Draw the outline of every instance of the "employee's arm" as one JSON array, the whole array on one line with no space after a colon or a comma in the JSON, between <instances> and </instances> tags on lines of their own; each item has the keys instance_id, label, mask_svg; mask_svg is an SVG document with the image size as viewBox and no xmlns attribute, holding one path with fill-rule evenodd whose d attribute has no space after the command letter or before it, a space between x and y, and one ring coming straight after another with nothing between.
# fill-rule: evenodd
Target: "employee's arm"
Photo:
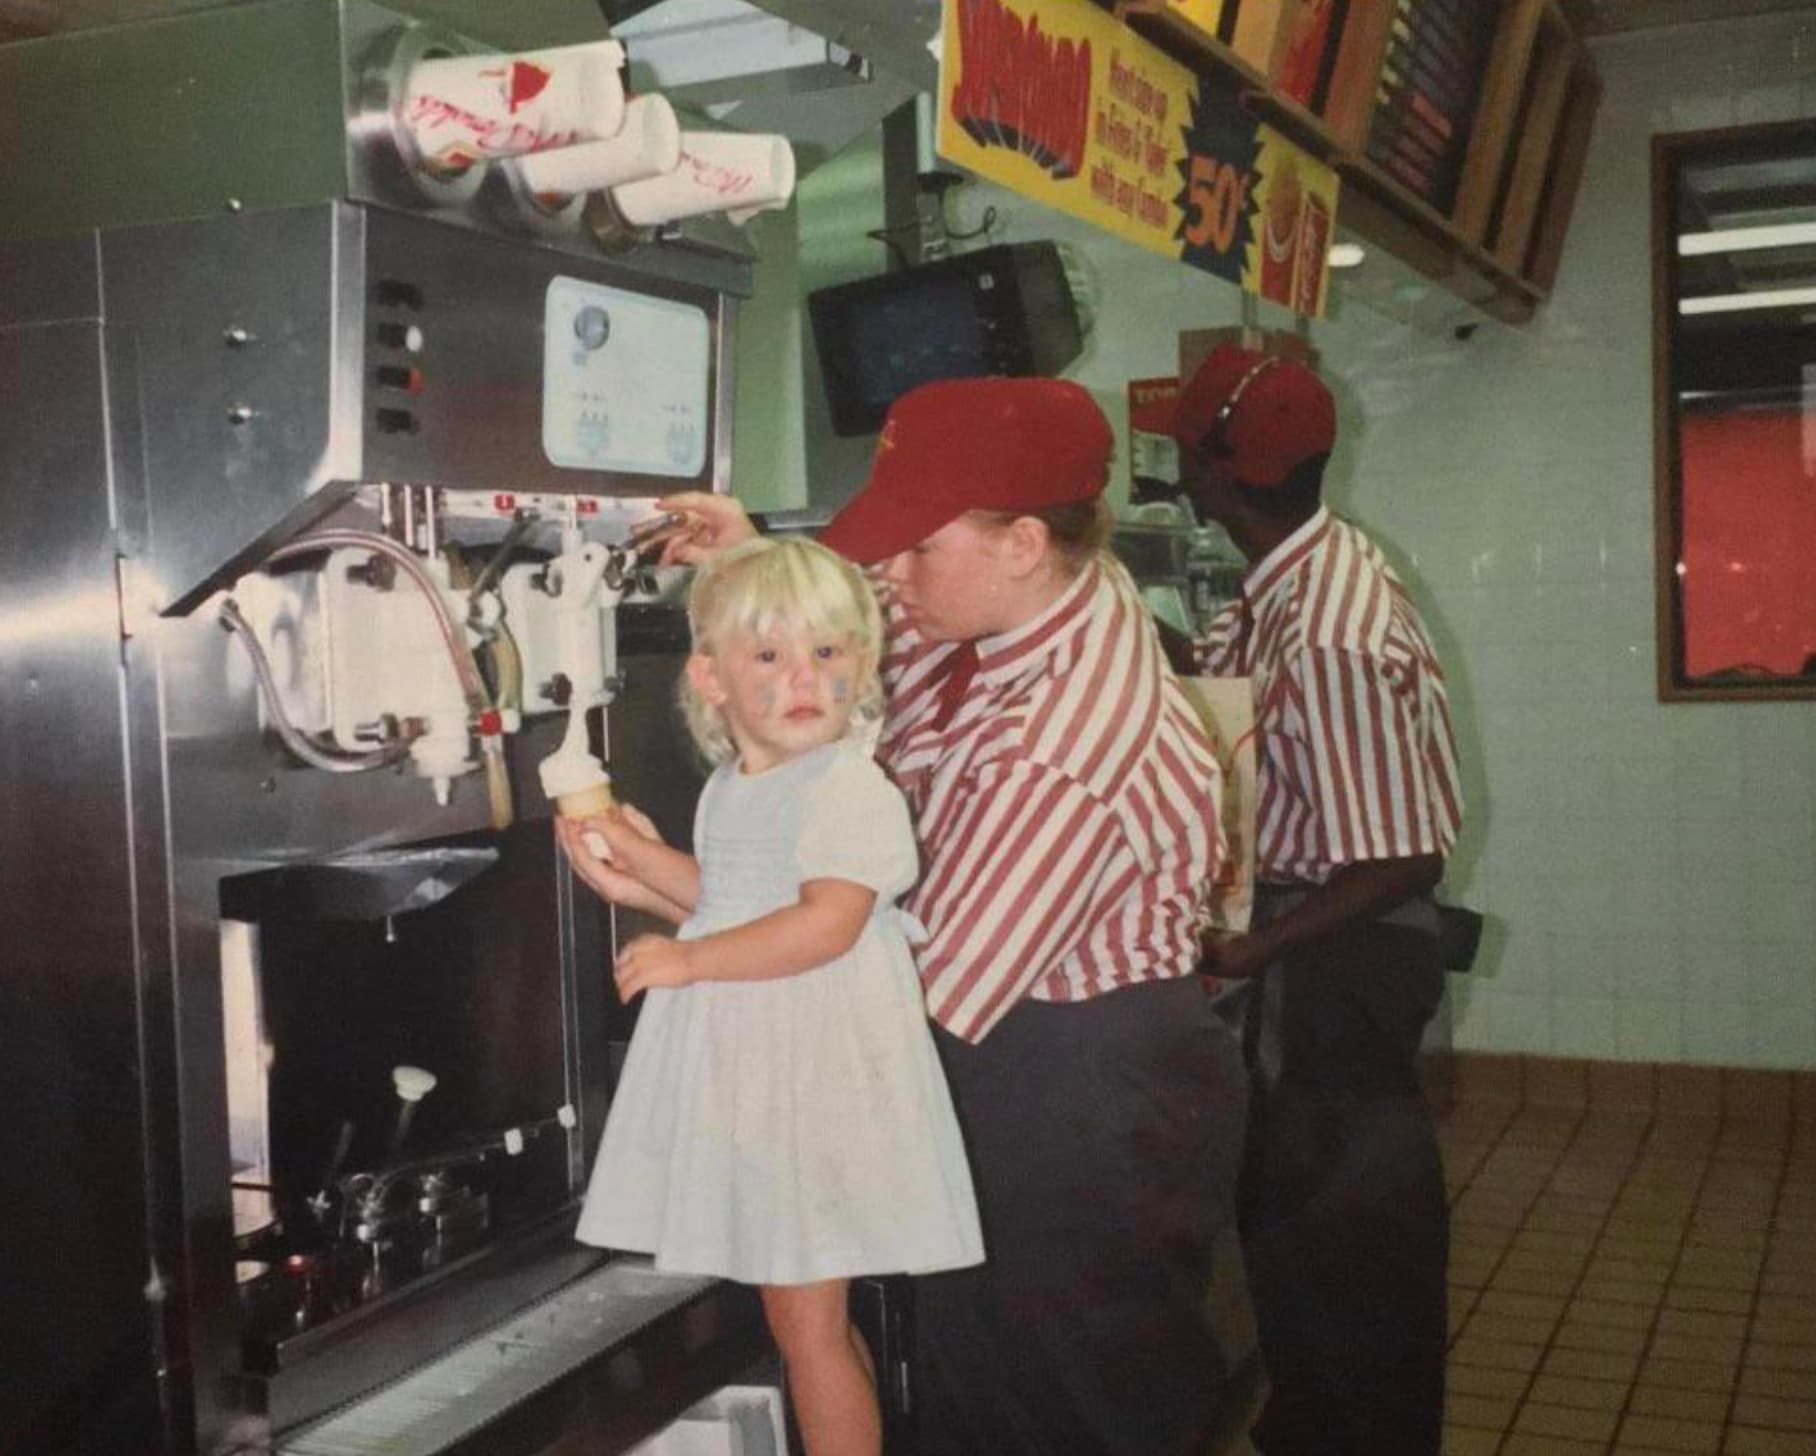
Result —
<instances>
[{"instance_id":1,"label":"employee's arm","mask_svg":"<svg viewBox=\"0 0 1816 1456\"><path fill-rule=\"evenodd\" d=\"M1442 879L1445 857L1435 854L1359 862L1339 867L1325 883L1311 890L1300 904L1254 932L1206 941L1204 970L1229 979L1247 977L1290 952L1367 921L1435 887Z\"/></svg>"},{"instance_id":2,"label":"employee's arm","mask_svg":"<svg viewBox=\"0 0 1816 1456\"><path fill-rule=\"evenodd\" d=\"M728 496L703 492L681 492L656 501L657 510L680 514L685 518L679 528L663 539L662 564L699 565L721 551L757 535L756 527L740 503Z\"/></svg>"}]
</instances>

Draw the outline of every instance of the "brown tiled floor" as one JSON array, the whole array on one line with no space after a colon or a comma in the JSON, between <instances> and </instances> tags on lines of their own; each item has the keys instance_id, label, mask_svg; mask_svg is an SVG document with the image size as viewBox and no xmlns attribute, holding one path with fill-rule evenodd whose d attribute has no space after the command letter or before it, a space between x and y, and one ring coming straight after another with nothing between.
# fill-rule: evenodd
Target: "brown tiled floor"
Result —
<instances>
[{"instance_id":1,"label":"brown tiled floor","mask_svg":"<svg viewBox=\"0 0 1816 1456\"><path fill-rule=\"evenodd\" d=\"M1445 1456L1653 1456L1657 1453L1706 1453L1710 1456L1816 1456L1816 1117L1805 1078L1686 1069L1613 1068L1531 1061L1459 1075L1458 1099L1440 1127L1453 1203L1452 1337Z\"/></svg>"}]
</instances>

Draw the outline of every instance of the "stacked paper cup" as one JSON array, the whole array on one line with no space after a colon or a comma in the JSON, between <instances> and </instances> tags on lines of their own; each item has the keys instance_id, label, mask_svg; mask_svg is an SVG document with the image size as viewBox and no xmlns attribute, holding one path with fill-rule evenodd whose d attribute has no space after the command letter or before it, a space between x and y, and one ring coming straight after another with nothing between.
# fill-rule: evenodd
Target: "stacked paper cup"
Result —
<instances>
[{"instance_id":1,"label":"stacked paper cup","mask_svg":"<svg viewBox=\"0 0 1816 1456\"><path fill-rule=\"evenodd\" d=\"M787 140L777 135L682 132L678 165L662 174L612 187L612 199L626 220L638 226L652 226L677 219L722 211L740 225L759 212L786 206L795 185L795 160Z\"/></svg>"},{"instance_id":2,"label":"stacked paper cup","mask_svg":"<svg viewBox=\"0 0 1816 1456\"><path fill-rule=\"evenodd\" d=\"M490 161L512 161L525 185L540 199L608 191L623 220L639 228L720 211L741 224L759 211L786 206L795 185L795 161L788 143L782 136L682 132L668 101L657 95L627 98L623 84L624 48L612 40L534 52L436 57L415 64L405 85L403 120L425 168L451 176Z\"/></svg>"},{"instance_id":3,"label":"stacked paper cup","mask_svg":"<svg viewBox=\"0 0 1816 1456\"><path fill-rule=\"evenodd\" d=\"M624 51L619 42L607 41L511 55L488 54L429 58L414 65L405 84L403 121L425 166L435 171L460 172L476 164L611 138L620 132L626 107L622 78Z\"/></svg>"},{"instance_id":4,"label":"stacked paper cup","mask_svg":"<svg viewBox=\"0 0 1816 1456\"><path fill-rule=\"evenodd\" d=\"M652 95L628 101L618 134L606 140L573 145L529 155L517 164L524 181L537 195L566 196L604 189L670 171L679 163L681 134L673 109L663 97Z\"/></svg>"}]
</instances>

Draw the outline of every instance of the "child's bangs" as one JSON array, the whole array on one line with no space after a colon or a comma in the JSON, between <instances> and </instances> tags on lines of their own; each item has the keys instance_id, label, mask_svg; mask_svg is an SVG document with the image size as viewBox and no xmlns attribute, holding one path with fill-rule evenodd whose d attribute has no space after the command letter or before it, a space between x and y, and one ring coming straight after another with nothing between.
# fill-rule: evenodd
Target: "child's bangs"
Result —
<instances>
[{"instance_id":1,"label":"child's bangs","mask_svg":"<svg viewBox=\"0 0 1816 1456\"><path fill-rule=\"evenodd\" d=\"M726 581L724 621L711 625L714 633L727 628L760 638L810 636L848 637L861 644L874 645L870 615L855 597L851 577L818 552L784 549L761 552L736 564L736 583Z\"/></svg>"}]
</instances>

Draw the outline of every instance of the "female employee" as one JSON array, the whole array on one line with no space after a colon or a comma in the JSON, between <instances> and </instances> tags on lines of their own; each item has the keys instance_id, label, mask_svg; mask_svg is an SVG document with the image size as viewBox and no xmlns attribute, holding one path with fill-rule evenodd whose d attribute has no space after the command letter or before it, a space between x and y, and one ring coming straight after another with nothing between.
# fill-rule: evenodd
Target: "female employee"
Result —
<instances>
[{"instance_id":1,"label":"female employee","mask_svg":"<svg viewBox=\"0 0 1816 1456\"><path fill-rule=\"evenodd\" d=\"M883 429L867 485L825 530L823 542L874 570L889 602L888 705L876 756L910 801L924 873L904 903L928 932L916 958L971 1161L986 1241L985 1266L916 1280L916 1390L921 1456L1198 1456L1209 1447L1226 1365L1203 1315L1214 1234L1229 1221L1245 1094L1238 1046L1194 981L1196 915L1216 862L1217 766L1127 574L1102 548L1111 429L1086 391L1066 381L992 378L929 383L897 400ZM690 536L671 544L670 559L694 562L753 533L744 512L728 498L689 493L662 504L689 514ZM574 827L563 838L578 871L605 895L636 861L637 834L619 820L603 824L615 865L591 862Z\"/></svg>"}]
</instances>

